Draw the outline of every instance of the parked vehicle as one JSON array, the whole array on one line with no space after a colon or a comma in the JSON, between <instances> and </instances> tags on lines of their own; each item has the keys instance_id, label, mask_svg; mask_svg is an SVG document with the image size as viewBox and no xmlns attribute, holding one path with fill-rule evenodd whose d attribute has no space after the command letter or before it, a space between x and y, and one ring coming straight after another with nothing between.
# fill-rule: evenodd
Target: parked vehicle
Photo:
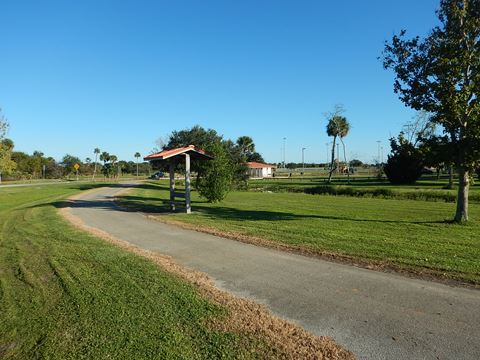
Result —
<instances>
[{"instance_id":1,"label":"parked vehicle","mask_svg":"<svg viewBox=\"0 0 480 360\"><path fill-rule=\"evenodd\" d=\"M164 177L164 173L160 171L159 171L157 172L156 172L150 176L150 180L151 179L157 180Z\"/></svg>"}]
</instances>

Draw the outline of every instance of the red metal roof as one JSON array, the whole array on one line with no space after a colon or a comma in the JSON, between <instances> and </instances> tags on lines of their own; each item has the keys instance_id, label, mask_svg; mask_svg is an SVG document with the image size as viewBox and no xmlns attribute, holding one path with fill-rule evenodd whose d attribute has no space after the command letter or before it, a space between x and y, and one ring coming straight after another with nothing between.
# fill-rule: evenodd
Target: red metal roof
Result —
<instances>
[{"instance_id":1,"label":"red metal roof","mask_svg":"<svg viewBox=\"0 0 480 360\"><path fill-rule=\"evenodd\" d=\"M177 156L188 153L194 157L209 160L214 158L210 155L209 155L204 151L200 149L196 149L194 145L189 145L189 146L173 149L167 150L157 153L149 155L143 158L145 161L158 160L165 160Z\"/></svg>"},{"instance_id":2,"label":"red metal roof","mask_svg":"<svg viewBox=\"0 0 480 360\"><path fill-rule=\"evenodd\" d=\"M276 168L276 166L274 165L262 163L256 162L248 162L247 164L249 168L257 169L266 168Z\"/></svg>"}]
</instances>

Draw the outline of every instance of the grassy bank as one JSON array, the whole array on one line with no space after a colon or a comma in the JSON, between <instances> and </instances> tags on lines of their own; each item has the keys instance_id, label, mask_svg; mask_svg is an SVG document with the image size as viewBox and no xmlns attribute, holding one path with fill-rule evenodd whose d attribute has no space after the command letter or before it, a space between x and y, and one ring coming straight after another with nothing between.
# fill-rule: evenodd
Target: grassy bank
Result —
<instances>
[{"instance_id":1,"label":"grassy bank","mask_svg":"<svg viewBox=\"0 0 480 360\"><path fill-rule=\"evenodd\" d=\"M453 225L445 221L452 218L455 204L439 202L327 196L315 196L299 193L232 192L223 203L210 204L201 200L194 191L193 196L193 215L179 213L167 216L167 197L166 184L155 184L149 184L121 197L120 202L133 208L156 213L164 219L178 221L198 227L206 227L226 233L259 238L321 254L326 252L392 266L399 269L418 273L426 272L435 276L480 284L480 205L472 204L470 209L472 221L467 225Z\"/></svg>"},{"instance_id":2,"label":"grassy bank","mask_svg":"<svg viewBox=\"0 0 480 360\"><path fill-rule=\"evenodd\" d=\"M216 330L212 324L228 318L228 309L205 300L188 282L162 270L154 263L73 228L58 216L55 208L50 204L68 195L78 192L80 187L75 185L61 185L40 187L0 189L0 358L5 359L174 359L253 358L268 358L282 355L261 339L238 331Z\"/></svg>"}]
</instances>

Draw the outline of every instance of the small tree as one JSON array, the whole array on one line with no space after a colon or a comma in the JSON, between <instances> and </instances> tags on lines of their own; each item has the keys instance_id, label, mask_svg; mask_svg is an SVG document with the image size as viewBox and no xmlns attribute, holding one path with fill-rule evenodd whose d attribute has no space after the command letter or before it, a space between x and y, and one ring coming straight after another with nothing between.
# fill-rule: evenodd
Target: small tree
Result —
<instances>
[{"instance_id":1,"label":"small tree","mask_svg":"<svg viewBox=\"0 0 480 360\"><path fill-rule=\"evenodd\" d=\"M405 137L403 132L401 132L397 139L393 138L390 141L392 152L388 157L388 160L383 169L389 181L393 184L414 184L421 176L423 168L423 157L421 151L417 148L409 141Z\"/></svg>"},{"instance_id":2,"label":"small tree","mask_svg":"<svg viewBox=\"0 0 480 360\"><path fill-rule=\"evenodd\" d=\"M0 140L0 184L2 181L2 175L7 175L11 173L16 167L16 163L12 160L13 142L9 139L5 138L2 140Z\"/></svg>"},{"instance_id":3,"label":"small tree","mask_svg":"<svg viewBox=\"0 0 480 360\"><path fill-rule=\"evenodd\" d=\"M134 156L136 159L136 175L138 178L139 174L139 160L138 160L141 156L142 155L138 152L137 151L134 155Z\"/></svg>"},{"instance_id":4,"label":"small tree","mask_svg":"<svg viewBox=\"0 0 480 360\"><path fill-rule=\"evenodd\" d=\"M200 195L205 198L210 202L218 202L224 199L228 193L232 189L233 171L233 165L230 160L229 155L224 146L220 141L217 141L206 147L206 151L214 156L214 160L203 162L199 167L196 183L196 187Z\"/></svg>"},{"instance_id":5,"label":"small tree","mask_svg":"<svg viewBox=\"0 0 480 360\"><path fill-rule=\"evenodd\" d=\"M16 166L15 162L11 159L13 147L13 141L5 138L6 133L8 128L8 123L5 117L4 117L0 107L0 184L2 180L2 174L7 174L14 170Z\"/></svg>"}]
</instances>

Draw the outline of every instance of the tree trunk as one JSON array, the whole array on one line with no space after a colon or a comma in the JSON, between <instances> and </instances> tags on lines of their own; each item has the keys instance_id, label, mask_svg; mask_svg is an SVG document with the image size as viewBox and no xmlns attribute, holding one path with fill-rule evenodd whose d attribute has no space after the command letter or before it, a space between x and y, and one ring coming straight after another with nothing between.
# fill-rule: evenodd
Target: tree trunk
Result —
<instances>
[{"instance_id":1,"label":"tree trunk","mask_svg":"<svg viewBox=\"0 0 480 360\"><path fill-rule=\"evenodd\" d=\"M449 167L449 178L448 189L453 189L453 167L451 164Z\"/></svg>"},{"instance_id":2,"label":"tree trunk","mask_svg":"<svg viewBox=\"0 0 480 360\"><path fill-rule=\"evenodd\" d=\"M340 137L340 140L342 144L343 148L344 157L345 165L347 169L347 182L349 185L350 181L350 175L349 173L350 167L347 161L346 152L346 148L342 137Z\"/></svg>"},{"instance_id":3,"label":"tree trunk","mask_svg":"<svg viewBox=\"0 0 480 360\"><path fill-rule=\"evenodd\" d=\"M92 181L96 180L95 179L96 172L97 168L97 160L98 154L96 154L95 157L94 171L92 177Z\"/></svg>"},{"instance_id":4,"label":"tree trunk","mask_svg":"<svg viewBox=\"0 0 480 360\"><path fill-rule=\"evenodd\" d=\"M333 141L331 156L330 172L329 173L328 184L329 182L330 184L332 175L336 168L335 166L334 168L335 158L335 152L336 140L336 136L334 136Z\"/></svg>"},{"instance_id":5,"label":"tree trunk","mask_svg":"<svg viewBox=\"0 0 480 360\"><path fill-rule=\"evenodd\" d=\"M457 200L457 205L456 212L454 220L458 223L464 222L468 221L468 201L469 187L470 183L468 170L463 168L459 168L459 182Z\"/></svg>"}]
</instances>

